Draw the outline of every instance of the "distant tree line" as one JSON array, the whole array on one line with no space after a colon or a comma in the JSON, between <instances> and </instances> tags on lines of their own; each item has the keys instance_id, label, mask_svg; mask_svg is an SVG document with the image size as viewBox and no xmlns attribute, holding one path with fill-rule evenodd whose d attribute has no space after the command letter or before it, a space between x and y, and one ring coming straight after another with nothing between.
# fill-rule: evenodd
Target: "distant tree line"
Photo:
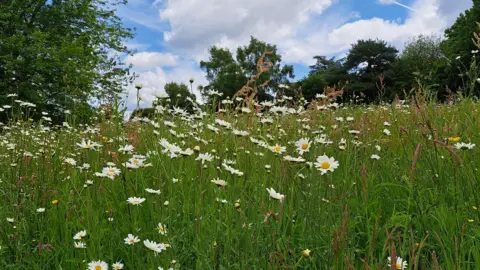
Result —
<instances>
[{"instance_id":1,"label":"distant tree line","mask_svg":"<svg viewBox=\"0 0 480 270\"><path fill-rule=\"evenodd\" d=\"M205 71L208 84L199 88L206 101L212 101L212 93L219 92L223 98L230 97L244 85L255 70L255 64L264 51L273 52L266 59L272 63L270 70L257 81L259 85L268 80L267 86L260 88L257 96L259 101L273 99L277 93L288 94L294 97L303 96L307 101L312 99L318 94L322 94L326 86L336 86L345 89L344 97L361 102L387 101L397 96L404 97L413 89L424 86L432 96L441 100L451 93L462 91L471 95L479 96L480 90L476 83L478 66L475 56L478 49L472 41L473 33L479 31L476 22L480 20L480 0L473 0L473 7L460 15L452 26L445 31L444 38L433 35L421 35L411 39L406 43L402 52L381 40L359 40L353 44L345 57L340 59L319 55L312 57L317 62L311 67L308 75L295 82L289 81L295 77L292 65L282 65L282 59L275 45L269 44L252 37L248 46L238 47L235 58L228 49L213 46L209 50L209 59L200 63L200 67ZM288 87L278 87L282 84Z\"/></svg>"},{"instance_id":2,"label":"distant tree line","mask_svg":"<svg viewBox=\"0 0 480 270\"><path fill-rule=\"evenodd\" d=\"M479 31L477 24L480 19L480 0L473 0L473 6L460 15L452 26L445 30L444 37L423 34L408 41L401 52L383 40L360 40L353 44L345 57L340 59L321 55L312 56L316 63L311 66L308 75L294 82L294 66L283 64L277 46L252 37L248 45L238 47L234 54L228 49L215 46L209 48L209 58L200 62L200 68L204 71L208 84L197 87L207 103L233 97L257 71L257 62L262 55L268 51L263 62L268 69L251 86L258 88L256 98L260 101L269 100L279 95L287 95L296 99L302 96L309 101L323 92L326 86L336 86L345 90L344 98L361 102L387 101L396 96L404 97L414 88L423 87L434 97L441 100L451 93L460 92L475 96L480 96L478 79L480 71L476 57L478 48L472 40L473 34ZM127 0L0 0L0 104L17 104L25 106L35 106L36 113L32 117L42 118L41 112L48 112L51 117L63 119L66 111L73 111L71 115L90 114L93 101L112 103L127 86L132 83L135 75L130 73L131 67L122 63L122 57L133 52L124 46L125 41L133 37L133 31L123 26L120 18L115 15L115 10ZM188 108L195 97L187 85L171 82L164 87L170 101L156 101L166 106Z\"/></svg>"}]
</instances>

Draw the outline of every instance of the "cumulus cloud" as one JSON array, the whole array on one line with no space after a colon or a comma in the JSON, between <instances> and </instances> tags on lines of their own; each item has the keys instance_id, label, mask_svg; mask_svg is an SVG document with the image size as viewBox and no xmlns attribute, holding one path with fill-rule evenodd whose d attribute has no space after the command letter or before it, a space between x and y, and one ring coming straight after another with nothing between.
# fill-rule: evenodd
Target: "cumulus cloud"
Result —
<instances>
[{"instance_id":1,"label":"cumulus cloud","mask_svg":"<svg viewBox=\"0 0 480 270\"><path fill-rule=\"evenodd\" d=\"M403 0L376 0L380 4L395 4L408 9L409 13L403 22L396 20L392 21L379 18L360 18L357 11L349 12L351 15L335 14L325 15L325 10L334 6L340 6L341 2L333 0L267 0L263 1L253 0L239 1L235 0L168 0L159 8L160 20L170 23L170 30L164 33L164 42L173 49L196 60L205 59L208 47L214 45L225 47L233 50L240 45L246 44L251 36L276 44L287 62L294 63L312 64L312 55L335 55L345 52L357 39L379 38L400 47L410 38L419 34L441 33L465 9L471 6L471 0L416 0L407 6ZM318 27L312 28L312 23Z\"/></svg>"},{"instance_id":2,"label":"cumulus cloud","mask_svg":"<svg viewBox=\"0 0 480 270\"><path fill-rule=\"evenodd\" d=\"M190 87L189 79L194 78L193 91L197 98L197 101L201 101L201 95L197 88L198 85L204 85L207 83L203 72L197 68L197 64L195 62L187 61L182 61L178 66L168 69L164 69L159 66L147 71L139 71L134 69L138 76L134 84L141 84L142 88L140 92L141 99L140 103L140 107L151 107L156 95L157 96L165 94L164 88L165 84L170 82L183 83ZM127 90L127 95L125 96L126 102L126 106L130 112L136 107L137 97L137 92L134 85L130 85Z\"/></svg>"},{"instance_id":3,"label":"cumulus cloud","mask_svg":"<svg viewBox=\"0 0 480 270\"><path fill-rule=\"evenodd\" d=\"M255 36L267 41L278 41L296 34L296 30L303 24L308 22L310 17L318 15L333 4L333 0L251 0L245 0L241 1L235 0L168 0L159 12L161 20L169 22L171 30L164 33L164 39L166 43L177 50L197 56L204 53L208 47L215 44L236 47L241 44L245 44L251 35Z\"/></svg>"},{"instance_id":4,"label":"cumulus cloud","mask_svg":"<svg viewBox=\"0 0 480 270\"><path fill-rule=\"evenodd\" d=\"M450 0L418 0L412 3L411 8L417 12L411 11L403 23L387 20L380 18L361 19L350 22L334 27L327 27L317 32L313 32L302 40L292 38L287 41L284 54L286 60L294 62L311 63L311 55L333 55L347 51L353 43L360 39L382 39L401 49L406 41L415 36L422 34L439 34L443 33L444 29L453 23L458 14L471 5L470 0L457 0L457 6L449 10L445 9L445 5L449 6Z\"/></svg>"},{"instance_id":5,"label":"cumulus cloud","mask_svg":"<svg viewBox=\"0 0 480 270\"><path fill-rule=\"evenodd\" d=\"M127 56L124 61L128 64L132 64L137 70L148 70L156 67L177 66L178 56L174 55L170 53L150 52L141 52L133 55Z\"/></svg>"}]
</instances>

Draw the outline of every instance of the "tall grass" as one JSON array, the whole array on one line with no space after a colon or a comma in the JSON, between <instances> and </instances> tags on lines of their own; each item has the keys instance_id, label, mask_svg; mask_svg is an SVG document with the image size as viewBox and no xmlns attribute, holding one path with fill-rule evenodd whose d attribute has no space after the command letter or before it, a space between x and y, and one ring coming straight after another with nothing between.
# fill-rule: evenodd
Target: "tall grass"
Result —
<instances>
[{"instance_id":1,"label":"tall grass","mask_svg":"<svg viewBox=\"0 0 480 270\"><path fill-rule=\"evenodd\" d=\"M478 147L464 150L455 148L454 144L460 142L479 144L478 104L467 98L452 106L416 101L378 106L357 106L275 114L266 108L262 116L231 109L221 114L197 111L191 115L159 110L153 119L139 119L123 124L120 118L101 112L87 125L53 126L46 120L36 124L18 114L15 121L5 124L0 139L0 246L0 269L86 269L88 262L102 260L111 265L119 260L126 269L155 269L159 267L179 269L396 269L388 266L388 257L400 257L408 263L406 269L477 269L480 262L480 227L478 167ZM297 156L295 141L308 137L312 142L310 150L302 155L306 162L294 163L283 160L286 155ZM324 154L339 161L338 169L322 175L313 162ZM195 149L194 154L172 158L159 141L163 138L182 149ZM135 154L144 155L151 167L128 169L123 165ZM110 161L122 172L111 179L94 175L108 165ZM142 243L146 239L171 245L157 255ZM95 150L82 149L78 145L84 139L103 145ZM124 239L129 233L138 236L141 241L133 245L126 245ZM271 198L265 188L272 188L284 195L283 201ZM232 175L222 164L227 161L244 175ZM284 154L273 153L268 147L276 144L287 147ZM202 164L197 158L202 153L211 153L215 158ZM127 203L129 196L147 199L138 206ZM232 124L231 130L214 123L217 117ZM217 178L227 181L226 187L220 187L210 181ZM233 129L248 131L250 135L243 137L231 133ZM85 229L87 236L75 241L72 236ZM167 234L159 234L157 223L166 224ZM125 145L135 146L132 152L118 151ZM253 143L251 137L265 142L266 148ZM160 189L160 195L148 193L146 188ZM65 163L68 156L76 160L76 166ZM74 248L74 242L86 243L86 248ZM264 118L271 118L273 123L260 123ZM218 134L208 128L208 124L219 129ZM90 169L79 169L86 162Z\"/></svg>"}]
</instances>

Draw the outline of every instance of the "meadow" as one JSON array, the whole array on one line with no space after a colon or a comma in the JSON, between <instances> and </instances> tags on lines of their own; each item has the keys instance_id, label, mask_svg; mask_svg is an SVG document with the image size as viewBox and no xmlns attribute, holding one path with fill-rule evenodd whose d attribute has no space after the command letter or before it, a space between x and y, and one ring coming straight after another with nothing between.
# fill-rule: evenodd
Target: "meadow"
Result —
<instances>
[{"instance_id":1,"label":"meadow","mask_svg":"<svg viewBox=\"0 0 480 270\"><path fill-rule=\"evenodd\" d=\"M243 100L223 101L220 112L193 104L191 112L175 107L157 106L153 118L134 118L126 123L114 108L99 110L89 124L76 124L71 114L62 125L51 124L47 113L39 123L28 119L35 105L17 100L1 108L12 119L0 127L0 269L7 269L395 269L478 269L480 264L479 162L478 145L480 141L478 104L474 99L457 97L449 104L433 103L416 95L409 99L378 105L349 105L336 103L334 97L326 93L305 109L303 102L294 102L287 97L271 102L233 107L231 103Z\"/></svg>"}]
</instances>

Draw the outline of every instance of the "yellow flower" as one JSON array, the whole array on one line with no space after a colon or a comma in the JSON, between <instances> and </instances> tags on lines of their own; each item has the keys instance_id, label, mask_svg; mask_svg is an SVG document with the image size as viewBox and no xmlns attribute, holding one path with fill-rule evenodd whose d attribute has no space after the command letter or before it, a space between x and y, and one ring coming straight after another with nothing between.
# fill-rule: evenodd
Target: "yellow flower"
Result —
<instances>
[{"instance_id":1,"label":"yellow flower","mask_svg":"<svg viewBox=\"0 0 480 270\"><path fill-rule=\"evenodd\" d=\"M452 142L456 142L460 141L460 137L448 137L448 141Z\"/></svg>"},{"instance_id":2,"label":"yellow flower","mask_svg":"<svg viewBox=\"0 0 480 270\"><path fill-rule=\"evenodd\" d=\"M309 257L311 252L309 249L306 249L302 251L302 255L305 257Z\"/></svg>"},{"instance_id":3,"label":"yellow flower","mask_svg":"<svg viewBox=\"0 0 480 270\"><path fill-rule=\"evenodd\" d=\"M102 136L102 139L105 141L109 140L108 139L108 137L106 136Z\"/></svg>"},{"instance_id":4,"label":"yellow flower","mask_svg":"<svg viewBox=\"0 0 480 270\"><path fill-rule=\"evenodd\" d=\"M56 199L51 202L51 203L55 205L58 204L59 200Z\"/></svg>"},{"instance_id":5,"label":"yellow flower","mask_svg":"<svg viewBox=\"0 0 480 270\"><path fill-rule=\"evenodd\" d=\"M473 210L477 210L479 209L475 206L472 206Z\"/></svg>"},{"instance_id":6,"label":"yellow flower","mask_svg":"<svg viewBox=\"0 0 480 270\"><path fill-rule=\"evenodd\" d=\"M473 223L474 221L474 219L468 219L469 224L470 223Z\"/></svg>"}]
</instances>

